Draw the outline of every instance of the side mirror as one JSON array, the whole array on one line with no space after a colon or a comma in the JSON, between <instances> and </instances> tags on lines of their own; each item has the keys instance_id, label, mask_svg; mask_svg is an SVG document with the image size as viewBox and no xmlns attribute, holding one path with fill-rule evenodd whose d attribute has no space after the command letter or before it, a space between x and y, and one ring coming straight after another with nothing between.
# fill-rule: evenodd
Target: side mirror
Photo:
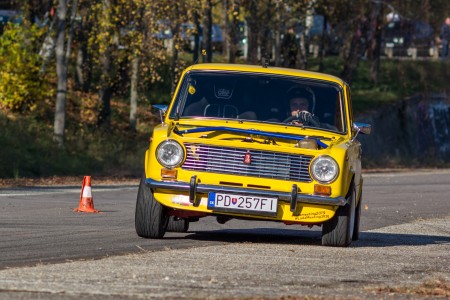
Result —
<instances>
[{"instance_id":1,"label":"side mirror","mask_svg":"<svg viewBox=\"0 0 450 300\"><path fill-rule=\"evenodd\" d=\"M168 107L168 105L153 105L152 107L157 110L159 111L160 116L161 120L161 124L164 125L164 116L167 111Z\"/></svg>"},{"instance_id":2,"label":"side mirror","mask_svg":"<svg viewBox=\"0 0 450 300\"><path fill-rule=\"evenodd\" d=\"M354 123L353 124L353 128L356 132L368 135L371 133L371 125L369 124L356 122Z\"/></svg>"},{"instance_id":3,"label":"side mirror","mask_svg":"<svg viewBox=\"0 0 450 300\"><path fill-rule=\"evenodd\" d=\"M371 133L371 125L369 124L356 122L354 123L353 124L353 132L355 133L351 141L352 142L355 140L359 133L365 134L368 135Z\"/></svg>"}]
</instances>

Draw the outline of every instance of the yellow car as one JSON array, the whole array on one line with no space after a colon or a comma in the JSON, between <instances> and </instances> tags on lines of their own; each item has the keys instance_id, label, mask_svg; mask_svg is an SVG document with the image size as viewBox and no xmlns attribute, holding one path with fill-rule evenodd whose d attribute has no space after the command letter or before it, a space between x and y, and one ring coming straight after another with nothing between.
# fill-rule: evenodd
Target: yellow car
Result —
<instances>
[{"instance_id":1,"label":"yellow car","mask_svg":"<svg viewBox=\"0 0 450 300\"><path fill-rule=\"evenodd\" d=\"M138 235L147 238L162 238L167 231L187 231L190 222L198 221L202 217L215 216L220 224L235 218L271 221L311 226L316 225L322 226L322 244L329 246L348 246L353 240L358 240L363 179L361 173L361 145L356 138L359 133L370 134L371 125L353 122L350 89L346 83L337 77L308 71L261 66L226 64L197 64L186 69L183 73L170 106L157 106L161 114L161 124L155 127L150 145L145 154L145 172L140 183L136 204L135 227Z\"/></svg>"}]
</instances>

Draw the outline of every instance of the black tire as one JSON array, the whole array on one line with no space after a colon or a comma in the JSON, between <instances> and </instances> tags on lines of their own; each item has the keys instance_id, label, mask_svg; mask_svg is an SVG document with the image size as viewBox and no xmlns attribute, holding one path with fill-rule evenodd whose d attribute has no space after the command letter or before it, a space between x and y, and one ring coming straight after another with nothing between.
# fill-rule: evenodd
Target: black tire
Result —
<instances>
[{"instance_id":1,"label":"black tire","mask_svg":"<svg viewBox=\"0 0 450 300\"><path fill-rule=\"evenodd\" d=\"M355 217L352 240L355 241L359 240L360 221L361 210L362 202L362 191L357 205L356 207L355 216Z\"/></svg>"},{"instance_id":2,"label":"black tire","mask_svg":"<svg viewBox=\"0 0 450 300\"><path fill-rule=\"evenodd\" d=\"M327 246L342 247L346 247L350 245L352 241L354 225L355 223L355 190L353 186L349 193L348 200L348 204L344 206L340 206L337 210L334 217L330 220L324 223L322 227L322 245Z\"/></svg>"},{"instance_id":3,"label":"black tire","mask_svg":"<svg viewBox=\"0 0 450 300\"><path fill-rule=\"evenodd\" d=\"M169 217L165 212L166 208L154 199L153 192L145 183L145 176L142 176L140 183L137 198L135 216L135 227L137 235L141 237L158 239L163 238L167 227Z\"/></svg>"},{"instance_id":4,"label":"black tire","mask_svg":"<svg viewBox=\"0 0 450 300\"><path fill-rule=\"evenodd\" d=\"M182 219L172 216L169 219L167 229L168 232L179 232L184 233L188 231L189 227L189 221L186 219L180 218Z\"/></svg>"}]
</instances>

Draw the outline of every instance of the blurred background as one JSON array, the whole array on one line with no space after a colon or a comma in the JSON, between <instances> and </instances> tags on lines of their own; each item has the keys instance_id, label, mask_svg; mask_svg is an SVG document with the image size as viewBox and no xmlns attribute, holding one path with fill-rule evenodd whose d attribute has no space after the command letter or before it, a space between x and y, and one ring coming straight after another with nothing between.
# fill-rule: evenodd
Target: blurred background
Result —
<instances>
[{"instance_id":1,"label":"blurred background","mask_svg":"<svg viewBox=\"0 0 450 300\"><path fill-rule=\"evenodd\" d=\"M259 64L268 59L270 65L323 72L339 76L351 85L355 119L373 124L373 135L361 138L364 151L363 164L366 169L391 168L448 167L450 160L450 104L449 93L450 63L446 53L448 42L445 20L450 16L450 2L446 0L388 0L384 1L304 0L187 0L183 1L149 0L0 0L0 178L40 177L83 174L138 177L142 171L143 157L153 126L159 122L159 116L152 113L151 105L169 103L181 73L185 67L198 62L217 62Z\"/></svg>"}]
</instances>

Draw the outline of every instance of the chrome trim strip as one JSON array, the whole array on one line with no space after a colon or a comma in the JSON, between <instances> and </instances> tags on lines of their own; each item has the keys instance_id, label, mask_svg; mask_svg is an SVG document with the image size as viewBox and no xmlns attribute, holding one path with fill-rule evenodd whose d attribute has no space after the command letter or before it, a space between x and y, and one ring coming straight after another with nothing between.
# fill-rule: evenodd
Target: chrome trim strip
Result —
<instances>
[{"instance_id":1,"label":"chrome trim strip","mask_svg":"<svg viewBox=\"0 0 450 300\"><path fill-rule=\"evenodd\" d=\"M213 192L226 193L247 194L258 195L268 197L278 197L278 199L289 202L291 198L291 192L284 192L246 188L210 185L198 183L196 189L196 193L206 193ZM297 194L297 203L321 204L325 205L342 206L346 205L348 201L345 197L339 197L333 198L321 196L313 195ZM189 192L190 190L190 184L186 182L158 181L148 178L144 181L153 189L162 189L178 191Z\"/></svg>"}]
</instances>

